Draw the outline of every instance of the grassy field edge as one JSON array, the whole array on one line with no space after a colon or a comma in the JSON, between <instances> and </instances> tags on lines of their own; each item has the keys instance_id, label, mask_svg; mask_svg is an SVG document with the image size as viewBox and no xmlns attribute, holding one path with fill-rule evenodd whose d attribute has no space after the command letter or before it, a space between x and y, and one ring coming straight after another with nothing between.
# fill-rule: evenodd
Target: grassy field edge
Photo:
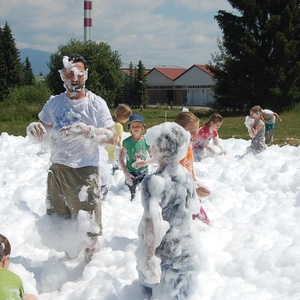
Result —
<instances>
[{"instance_id":1,"label":"grassy field edge","mask_svg":"<svg viewBox=\"0 0 300 300\"><path fill-rule=\"evenodd\" d=\"M300 112L296 111L288 111L281 114L280 115L282 122L276 122L275 129L274 144L277 144L281 146L286 145L299 146L300 142ZM223 114L224 120L223 124L219 131L220 138L225 139L231 138L242 139L250 139L244 123L246 115L234 116L226 116L227 113ZM141 111L138 109L133 109L133 113L139 113L143 115L145 119L145 122L148 128L166 121L172 122L177 115L181 112L181 108L173 108L161 107L159 108L148 108ZM26 128L30 122L23 121L16 121L14 122L0 122L0 131L1 133L5 132L10 135L17 136L26 136ZM200 126L203 126L207 120L210 113L210 110L206 108L190 108L190 110L200 118ZM124 130L127 131L127 124L124 124ZM114 114L114 109L112 109L110 113ZM30 121L37 121L37 118Z\"/></svg>"}]
</instances>

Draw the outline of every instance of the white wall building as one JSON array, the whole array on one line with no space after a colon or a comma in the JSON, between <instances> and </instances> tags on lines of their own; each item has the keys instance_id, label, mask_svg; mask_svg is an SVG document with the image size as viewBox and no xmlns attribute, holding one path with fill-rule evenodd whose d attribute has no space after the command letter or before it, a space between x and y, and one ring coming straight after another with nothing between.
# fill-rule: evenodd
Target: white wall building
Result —
<instances>
[{"instance_id":1,"label":"white wall building","mask_svg":"<svg viewBox=\"0 0 300 300\"><path fill-rule=\"evenodd\" d=\"M145 76L147 81L147 86L148 104L153 105L158 104L165 104L196 106L205 106L214 101L213 89L214 81L212 73L203 65L195 64L188 69L182 68L172 68L158 67L154 68Z\"/></svg>"},{"instance_id":2,"label":"white wall building","mask_svg":"<svg viewBox=\"0 0 300 300\"><path fill-rule=\"evenodd\" d=\"M175 89L185 89L187 92L187 100L186 105L191 106L205 106L210 104L208 103L214 102L214 96L213 92L214 80L211 72L207 69L205 65L193 65L181 75L175 79L174 86L175 84Z\"/></svg>"}]
</instances>

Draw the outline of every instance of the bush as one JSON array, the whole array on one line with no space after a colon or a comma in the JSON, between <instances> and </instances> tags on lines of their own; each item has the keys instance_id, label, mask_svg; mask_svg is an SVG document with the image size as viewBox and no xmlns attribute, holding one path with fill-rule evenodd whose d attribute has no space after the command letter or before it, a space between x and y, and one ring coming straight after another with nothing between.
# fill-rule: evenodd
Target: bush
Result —
<instances>
[{"instance_id":1,"label":"bush","mask_svg":"<svg viewBox=\"0 0 300 300\"><path fill-rule=\"evenodd\" d=\"M4 122L21 121L30 121L37 118L38 114L44 105L46 101L50 98L51 94L51 90L47 86L45 82L40 82L34 85L18 87L11 90L9 94L5 97L4 101L0 103L1 114L0 117L0 121Z\"/></svg>"}]
</instances>

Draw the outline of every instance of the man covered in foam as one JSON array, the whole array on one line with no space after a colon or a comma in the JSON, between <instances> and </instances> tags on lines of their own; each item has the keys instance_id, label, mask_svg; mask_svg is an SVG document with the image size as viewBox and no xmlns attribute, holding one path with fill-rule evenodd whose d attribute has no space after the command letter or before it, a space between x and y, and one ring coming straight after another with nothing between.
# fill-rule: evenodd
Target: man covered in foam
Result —
<instances>
[{"instance_id":1,"label":"man covered in foam","mask_svg":"<svg viewBox=\"0 0 300 300\"><path fill-rule=\"evenodd\" d=\"M85 84L88 77L87 63L81 55L76 54L69 57L64 55L63 60L64 69L59 70L66 92L51 97L44 106L39 115L40 121L31 123L27 128L27 135L32 142L50 146L51 155L50 159L52 164L48 172L46 201L47 207L47 214L54 214L77 217L80 210L88 212L91 223L91 230L87 232L89 237L94 237L102 234L101 210L99 172L99 146L115 145L118 141L113 120L105 100L85 88Z\"/></svg>"},{"instance_id":2,"label":"man covered in foam","mask_svg":"<svg viewBox=\"0 0 300 300\"><path fill-rule=\"evenodd\" d=\"M155 299L193 299L193 288L196 284L191 284L197 276L198 265L199 261L198 250L201 245L196 237L197 231L194 226L191 216L194 211L199 211L199 203L196 199L195 183L187 169L180 165L180 160L185 156L190 140L190 134L178 124L167 122L148 129L146 135L146 141L152 147L153 159L159 164L156 172L145 177L142 183L142 203L144 211L139 227L139 245L136 252L137 260L137 268L141 284L145 287L145 291Z\"/></svg>"}]
</instances>

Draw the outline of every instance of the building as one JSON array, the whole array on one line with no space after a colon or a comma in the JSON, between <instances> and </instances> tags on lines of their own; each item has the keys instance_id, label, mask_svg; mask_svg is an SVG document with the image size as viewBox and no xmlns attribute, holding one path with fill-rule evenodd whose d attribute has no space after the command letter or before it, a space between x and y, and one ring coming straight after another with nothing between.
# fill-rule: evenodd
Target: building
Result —
<instances>
[{"instance_id":1,"label":"building","mask_svg":"<svg viewBox=\"0 0 300 300\"><path fill-rule=\"evenodd\" d=\"M196 64L187 69L183 68L156 67L150 70L146 76L147 86L148 104L152 105L161 104L165 104L179 106L187 105L190 106L206 106L215 101L213 92L214 80L213 75L205 65Z\"/></svg>"}]
</instances>

